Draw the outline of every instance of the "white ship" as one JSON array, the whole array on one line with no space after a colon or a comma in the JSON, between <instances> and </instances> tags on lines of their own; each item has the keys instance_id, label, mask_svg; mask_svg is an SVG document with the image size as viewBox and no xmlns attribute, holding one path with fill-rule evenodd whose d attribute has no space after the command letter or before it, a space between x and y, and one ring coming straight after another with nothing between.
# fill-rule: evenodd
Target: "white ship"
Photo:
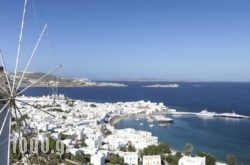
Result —
<instances>
[{"instance_id":1,"label":"white ship","mask_svg":"<svg viewBox=\"0 0 250 165\"><path fill-rule=\"evenodd\" d=\"M217 114L214 112L210 112L206 110L208 109L205 109L203 110L200 112L195 114L198 116L207 117L213 117Z\"/></svg>"},{"instance_id":2,"label":"white ship","mask_svg":"<svg viewBox=\"0 0 250 165\"><path fill-rule=\"evenodd\" d=\"M225 113L220 113L213 116L218 117L234 118L246 118L246 116L238 114L234 113L236 112L228 113L229 112Z\"/></svg>"},{"instance_id":3,"label":"white ship","mask_svg":"<svg viewBox=\"0 0 250 165\"><path fill-rule=\"evenodd\" d=\"M166 117L162 115L155 115L157 116L153 116L154 120L158 121L159 122L164 123L173 122L173 119L171 118Z\"/></svg>"}]
</instances>

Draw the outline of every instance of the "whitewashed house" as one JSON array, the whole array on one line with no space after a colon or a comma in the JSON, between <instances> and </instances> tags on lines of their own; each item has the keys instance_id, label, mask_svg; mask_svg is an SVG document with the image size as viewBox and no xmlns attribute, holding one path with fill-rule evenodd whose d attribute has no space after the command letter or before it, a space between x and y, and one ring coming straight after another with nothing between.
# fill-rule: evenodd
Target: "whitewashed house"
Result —
<instances>
[{"instance_id":1,"label":"whitewashed house","mask_svg":"<svg viewBox=\"0 0 250 165\"><path fill-rule=\"evenodd\" d=\"M138 165L138 154L137 153L129 152L125 154L124 157L124 163L127 163L129 165Z\"/></svg>"},{"instance_id":2,"label":"whitewashed house","mask_svg":"<svg viewBox=\"0 0 250 165\"><path fill-rule=\"evenodd\" d=\"M95 154L91 156L90 164L91 163L93 165L104 165L105 163L105 155L103 154Z\"/></svg>"},{"instance_id":3,"label":"whitewashed house","mask_svg":"<svg viewBox=\"0 0 250 165\"><path fill-rule=\"evenodd\" d=\"M99 134L91 134L93 135L89 135L88 137L89 138L85 140L86 145L87 143L88 148L93 149L101 147L102 143L102 136Z\"/></svg>"},{"instance_id":4,"label":"whitewashed house","mask_svg":"<svg viewBox=\"0 0 250 165\"><path fill-rule=\"evenodd\" d=\"M188 156L184 156L179 160L178 165L206 165L206 158L204 157L194 157Z\"/></svg>"},{"instance_id":5,"label":"whitewashed house","mask_svg":"<svg viewBox=\"0 0 250 165\"><path fill-rule=\"evenodd\" d=\"M151 156L143 156L143 165L161 165L161 159L160 155L151 155L153 156L149 155Z\"/></svg>"}]
</instances>

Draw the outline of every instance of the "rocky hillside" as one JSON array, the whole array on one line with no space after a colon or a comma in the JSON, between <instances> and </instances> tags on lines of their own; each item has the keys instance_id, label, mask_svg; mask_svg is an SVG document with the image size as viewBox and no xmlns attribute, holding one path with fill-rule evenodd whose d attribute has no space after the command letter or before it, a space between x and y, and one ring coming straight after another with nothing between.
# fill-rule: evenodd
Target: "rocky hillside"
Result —
<instances>
[{"instance_id":1,"label":"rocky hillside","mask_svg":"<svg viewBox=\"0 0 250 165\"><path fill-rule=\"evenodd\" d=\"M8 87L6 82L6 78L3 72L0 72L0 99L5 98L8 96Z\"/></svg>"},{"instance_id":2,"label":"rocky hillside","mask_svg":"<svg viewBox=\"0 0 250 165\"><path fill-rule=\"evenodd\" d=\"M33 86L38 87L46 87L50 86L65 87L96 87L96 86L100 87L107 86L120 87L124 87L127 85L117 83L103 82L98 82L92 81L88 79L84 78L68 78L60 76L50 75L48 75L42 79L37 83ZM23 87L27 86L35 82L40 78L45 75L44 73L40 73L34 72L35 73L30 72L28 73L26 73L21 85ZM22 74L20 71L18 74L17 72L17 78L16 82L19 82L20 78L21 78ZM10 78L13 79L13 74L12 75L11 73Z\"/></svg>"}]
</instances>

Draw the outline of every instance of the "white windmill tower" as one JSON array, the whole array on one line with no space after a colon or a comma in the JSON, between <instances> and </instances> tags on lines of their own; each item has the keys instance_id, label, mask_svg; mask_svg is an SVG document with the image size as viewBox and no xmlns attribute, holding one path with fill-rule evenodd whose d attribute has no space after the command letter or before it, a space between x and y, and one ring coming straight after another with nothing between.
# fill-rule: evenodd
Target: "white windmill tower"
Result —
<instances>
[{"instance_id":1,"label":"white windmill tower","mask_svg":"<svg viewBox=\"0 0 250 165\"><path fill-rule=\"evenodd\" d=\"M0 164L9 165L10 163L9 161L10 145L11 119L14 115L16 119L18 114L22 116L22 113L16 103L16 102L20 102L27 105L32 106L27 102L17 99L17 96L21 94L31 87L36 84L44 78L61 67L61 65L57 66L46 74L41 77L34 82L24 88L20 89L20 87L31 62L36 52L42 38L47 28L47 24L45 24L39 36L31 54L28 60L24 70L21 77L17 78L17 73L20 56L21 44L22 42L24 25L26 13L27 0L24 0L24 5L22 18L19 38L16 58L15 65L14 76L11 78L6 68L5 62L3 56L1 49L0 53L2 65L0 68ZM51 114L41 109L38 109L50 115ZM29 125L25 119L24 120L27 126Z\"/></svg>"}]
</instances>

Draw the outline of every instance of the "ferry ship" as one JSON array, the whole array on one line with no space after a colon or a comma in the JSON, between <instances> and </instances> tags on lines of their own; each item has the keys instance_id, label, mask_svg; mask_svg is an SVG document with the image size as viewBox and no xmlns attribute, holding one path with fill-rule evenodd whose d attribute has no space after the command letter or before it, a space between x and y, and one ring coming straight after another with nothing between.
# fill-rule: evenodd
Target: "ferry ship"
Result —
<instances>
[{"instance_id":1,"label":"ferry ship","mask_svg":"<svg viewBox=\"0 0 250 165\"><path fill-rule=\"evenodd\" d=\"M217 114L214 112L210 112L206 110L208 109L203 109L205 110L200 111L202 112L196 113L196 115L204 117L213 117Z\"/></svg>"},{"instance_id":2,"label":"ferry ship","mask_svg":"<svg viewBox=\"0 0 250 165\"><path fill-rule=\"evenodd\" d=\"M225 113L215 114L214 117L220 117L233 118L245 118L246 116L238 114L237 114L234 112L230 113Z\"/></svg>"}]
</instances>

